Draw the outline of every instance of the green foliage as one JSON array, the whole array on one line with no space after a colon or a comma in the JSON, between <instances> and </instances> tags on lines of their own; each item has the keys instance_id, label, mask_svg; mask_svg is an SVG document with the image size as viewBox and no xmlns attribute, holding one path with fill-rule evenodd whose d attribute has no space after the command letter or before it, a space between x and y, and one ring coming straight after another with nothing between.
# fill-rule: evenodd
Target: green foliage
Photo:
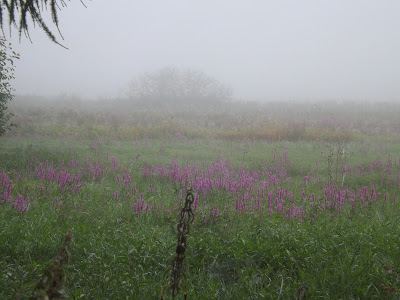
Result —
<instances>
[{"instance_id":1,"label":"green foliage","mask_svg":"<svg viewBox=\"0 0 400 300\"><path fill-rule=\"evenodd\" d=\"M71 157L69 153L68 155L68 150L61 147L57 147L57 144L51 144L57 148L55 149L49 149L49 145L43 145L35 144L35 146L30 142L22 143L17 146L12 143L8 145L0 145L0 151L2 154L0 157L0 169L3 168L6 170L11 170L13 169L21 171L26 169L29 165L33 165L37 162L51 161L56 164L60 164L64 160ZM2 139L6 142L7 138Z\"/></svg>"},{"instance_id":2,"label":"green foliage","mask_svg":"<svg viewBox=\"0 0 400 300\"><path fill-rule=\"evenodd\" d=\"M12 93L13 89L10 83L11 80L14 79L14 60L19 59L19 55L12 50L11 44L6 42L5 38L0 38L0 136L2 136L6 131L10 129L13 125L10 121L12 114L6 111L7 109L7 103L12 100L13 96Z\"/></svg>"}]
</instances>

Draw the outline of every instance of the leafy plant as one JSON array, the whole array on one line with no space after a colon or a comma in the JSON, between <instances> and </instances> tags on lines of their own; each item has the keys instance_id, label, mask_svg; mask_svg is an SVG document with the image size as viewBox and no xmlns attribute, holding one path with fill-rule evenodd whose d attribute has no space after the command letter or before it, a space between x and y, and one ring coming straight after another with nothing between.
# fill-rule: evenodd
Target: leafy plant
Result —
<instances>
[{"instance_id":1,"label":"leafy plant","mask_svg":"<svg viewBox=\"0 0 400 300\"><path fill-rule=\"evenodd\" d=\"M0 136L1 136L14 125L10 123L10 119L13 115L7 111L7 103L12 100L13 96L12 94L14 90L9 82L14 78L14 59L19 59L19 54L18 54L12 50L11 43L7 43L4 38L0 38Z\"/></svg>"}]
</instances>

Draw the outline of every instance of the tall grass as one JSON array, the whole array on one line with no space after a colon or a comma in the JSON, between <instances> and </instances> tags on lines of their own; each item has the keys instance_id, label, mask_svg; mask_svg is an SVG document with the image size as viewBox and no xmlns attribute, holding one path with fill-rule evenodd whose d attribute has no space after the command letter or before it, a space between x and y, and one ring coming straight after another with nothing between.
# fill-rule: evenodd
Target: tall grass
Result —
<instances>
[{"instance_id":1,"label":"tall grass","mask_svg":"<svg viewBox=\"0 0 400 300\"><path fill-rule=\"evenodd\" d=\"M400 105L395 103L377 103L351 102L344 104L336 101L322 103L270 102L262 104L248 103L219 103L215 105L188 102L188 105L169 103L165 106L161 105L145 105L120 99L109 102L86 102L74 100L53 101L44 99L33 101L26 97L18 97L10 106L10 110L16 115L15 122L19 126L7 135L14 136L38 136L65 137L77 139L98 139L107 137L114 139L157 138L168 136L174 137L178 132L189 138L215 138L244 140L248 139L274 141L326 141L330 142L382 140L398 141L400 133L398 118L400 111Z\"/></svg>"}]
</instances>

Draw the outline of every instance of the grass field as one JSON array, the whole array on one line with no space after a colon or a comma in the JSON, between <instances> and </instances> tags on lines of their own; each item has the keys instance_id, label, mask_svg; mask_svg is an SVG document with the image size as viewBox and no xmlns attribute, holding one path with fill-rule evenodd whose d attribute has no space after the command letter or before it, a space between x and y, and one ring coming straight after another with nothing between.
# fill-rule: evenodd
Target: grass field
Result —
<instances>
[{"instance_id":1,"label":"grass field","mask_svg":"<svg viewBox=\"0 0 400 300\"><path fill-rule=\"evenodd\" d=\"M345 122L354 106L309 113L312 122L300 117L284 120L281 115L295 115L296 107L286 112L277 105L267 119L258 107L241 111L234 107L224 116L220 107L213 116L199 110L194 113L165 113L149 110L145 114L135 111L115 117L106 113L85 113L77 108L72 115L63 115L63 108L36 109L15 105L14 110L21 125L0 140L0 299L25 299L31 296L45 269L55 256L68 230L73 229L69 261L64 267L65 275L64 290L73 299L160 299L163 286L171 284L171 262L176 255L179 214L184 205L187 188L194 189L193 220L187 238L185 277L188 285L182 286L176 298L183 299L184 290L191 299L400 299L400 134L396 115L398 105L382 111L363 108L367 119L356 113L351 122ZM312 111L314 106L306 106L303 111ZM166 290L166 298L170 298L171 291ZM79 115L87 116L79 122ZM337 114L339 109L347 114Z\"/></svg>"}]
</instances>

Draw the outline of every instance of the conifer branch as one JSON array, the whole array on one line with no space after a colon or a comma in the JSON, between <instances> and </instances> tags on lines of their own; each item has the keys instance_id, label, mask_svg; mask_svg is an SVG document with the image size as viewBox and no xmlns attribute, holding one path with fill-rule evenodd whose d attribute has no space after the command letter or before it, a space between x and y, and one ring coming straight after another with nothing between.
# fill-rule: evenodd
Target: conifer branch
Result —
<instances>
[{"instance_id":1,"label":"conifer branch","mask_svg":"<svg viewBox=\"0 0 400 300\"><path fill-rule=\"evenodd\" d=\"M0 27L4 36L4 21L5 17L8 17L8 24L10 28L10 35L11 33L11 25L18 29L19 37L20 40L23 33L30 39L29 34L29 30L27 18L30 16L34 25L37 24L45 33L51 41L65 48L67 48L59 43L56 37L42 18L42 12L49 10L52 22L57 29L62 39L64 39L59 28L59 22L58 11L67 6L65 0L0 0ZM81 1L82 5L86 8L86 5Z\"/></svg>"}]
</instances>

